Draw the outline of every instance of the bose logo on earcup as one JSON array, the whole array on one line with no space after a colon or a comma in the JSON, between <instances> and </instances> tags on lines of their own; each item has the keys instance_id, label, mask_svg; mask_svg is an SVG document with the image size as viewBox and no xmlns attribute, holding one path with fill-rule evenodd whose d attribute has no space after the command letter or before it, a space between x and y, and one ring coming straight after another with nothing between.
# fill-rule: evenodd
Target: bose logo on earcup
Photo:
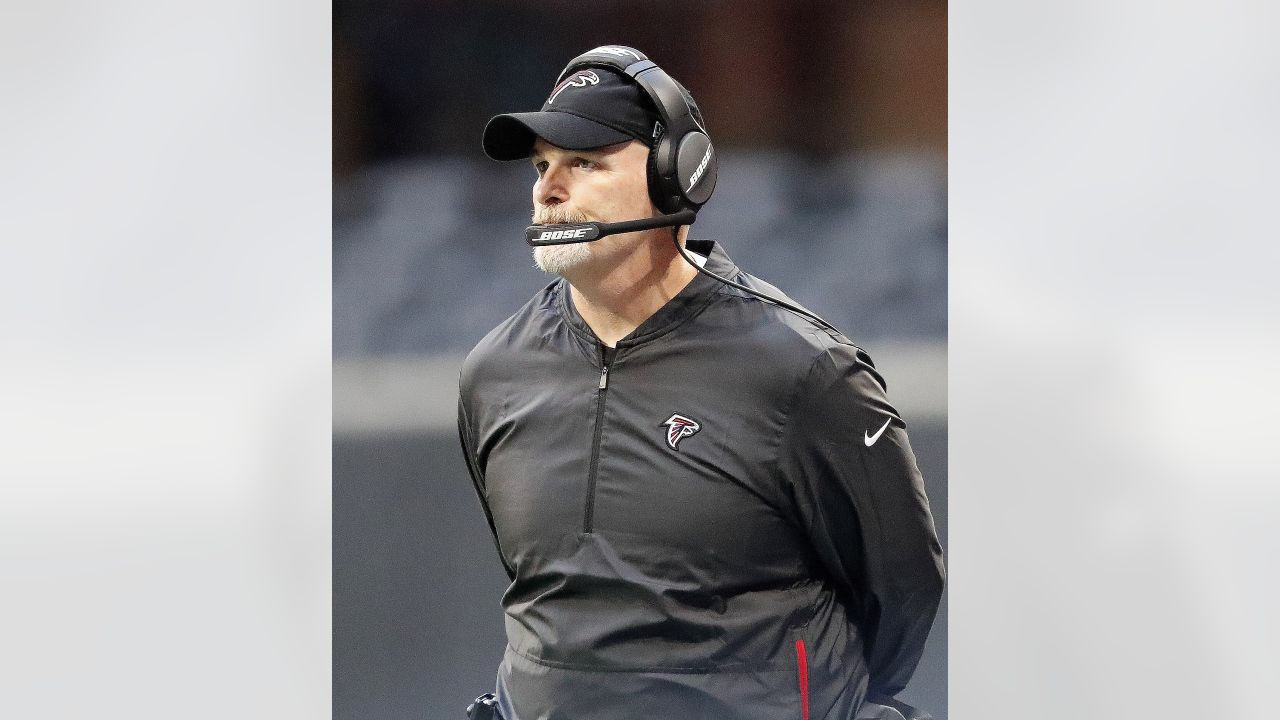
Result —
<instances>
[{"instance_id":1,"label":"bose logo on earcup","mask_svg":"<svg viewBox=\"0 0 1280 720\"><path fill-rule=\"evenodd\" d=\"M707 167L712 155L713 147L708 145L706 152L690 178L689 185L690 189L697 184Z\"/></svg>"}]
</instances>

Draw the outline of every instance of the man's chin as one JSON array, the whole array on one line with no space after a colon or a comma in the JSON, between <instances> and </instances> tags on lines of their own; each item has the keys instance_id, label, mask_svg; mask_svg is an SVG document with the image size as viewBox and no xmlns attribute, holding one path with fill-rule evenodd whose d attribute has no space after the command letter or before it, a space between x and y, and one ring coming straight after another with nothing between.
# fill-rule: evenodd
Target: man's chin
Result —
<instances>
[{"instance_id":1,"label":"man's chin","mask_svg":"<svg viewBox=\"0 0 1280 720\"><path fill-rule=\"evenodd\" d=\"M582 267L588 263L593 255L586 243L576 243L563 245L542 246L533 248L533 255L536 267L544 272L563 276L567 273Z\"/></svg>"}]
</instances>

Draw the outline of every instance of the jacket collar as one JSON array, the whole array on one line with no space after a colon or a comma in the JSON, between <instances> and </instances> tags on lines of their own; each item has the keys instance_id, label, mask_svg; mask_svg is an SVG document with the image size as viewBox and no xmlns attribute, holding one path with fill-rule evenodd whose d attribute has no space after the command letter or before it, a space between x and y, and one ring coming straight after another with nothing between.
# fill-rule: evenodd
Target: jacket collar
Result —
<instances>
[{"instance_id":1,"label":"jacket collar","mask_svg":"<svg viewBox=\"0 0 1280 720\"><path fill-rule=\"evenodd\" d=\"M674 329L699 313L712 299L724 284L699 272L684 288L633 331L617 343L619 349L649 342ZM688 239L686 243L686 250L707 256L704 268L717 275L733 280L737 280L738 269L717 241ZM557 282L558 306L561 314L579 337L591 343L593 352L601 343L573 305L568 281L562 278Z\"/></svg>"}]
</instances>

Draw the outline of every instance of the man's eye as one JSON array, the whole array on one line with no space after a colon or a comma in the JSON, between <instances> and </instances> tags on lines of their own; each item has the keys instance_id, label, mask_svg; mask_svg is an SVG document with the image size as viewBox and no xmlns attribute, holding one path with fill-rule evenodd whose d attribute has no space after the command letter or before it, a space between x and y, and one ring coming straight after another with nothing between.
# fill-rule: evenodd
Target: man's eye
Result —
<instances>
[{"instance_id":1,"label":"man's eye","mask_svg":"<svg viewBox=\"0 0 1280 720\"><path fill-rule=\"evenodd\" d=\"M575 167L582 167L588 169L595 169L598 164L585 158L575 158L574 163Z\"/></svg>"},{"instance_id":2,"label":"man's eye","mask_svg":"<svg viewBox=\"0 0 1280 720\"><path fill-rule=\"evenodd\" d=\"M539 176L543 175L548 165L548 163L544 161L533 164Z\"/></svg>"}]
</instances>

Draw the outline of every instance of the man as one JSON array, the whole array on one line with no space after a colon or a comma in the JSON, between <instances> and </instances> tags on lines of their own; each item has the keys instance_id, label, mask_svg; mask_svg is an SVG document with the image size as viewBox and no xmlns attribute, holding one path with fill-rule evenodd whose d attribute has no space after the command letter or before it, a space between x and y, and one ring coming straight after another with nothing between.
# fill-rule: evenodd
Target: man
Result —
<instances>
[{"instance_id":1,"label":"man","mask_svg":"<svg viewBox=\"0 0 1280 720\"><path fill-rule=\"evenodd\" d=\"M503 597L508 643L497 677L496 706L505 720L633 720L637 718L800 719L902 718L915 710L892 699L914 672L939 601L943 577L941 552L903 421L884 396L885 384L867 355L836 331L785 307L777 289L737 268L718 242L689 240L686 226L611 235L593 242L535 248L535 263L558 278L480 342L465 361L460 378L459 431L469 469L511 584ZM562 76L539 112L497 116L485 127L484 151L495 160L528 159L537 171L532 196L535 223L606 223L661 216L651 153L674 128L671 111L653 91L608 61ZM697 104L679 87L698 131L705 132ZM706 271L737 283L735 288L696 270L683 251ZM636 50L608 46L600 50L644 59ZM708 149L693 177L695 185L712 155Z\"/></svg>"}]
</instances>

